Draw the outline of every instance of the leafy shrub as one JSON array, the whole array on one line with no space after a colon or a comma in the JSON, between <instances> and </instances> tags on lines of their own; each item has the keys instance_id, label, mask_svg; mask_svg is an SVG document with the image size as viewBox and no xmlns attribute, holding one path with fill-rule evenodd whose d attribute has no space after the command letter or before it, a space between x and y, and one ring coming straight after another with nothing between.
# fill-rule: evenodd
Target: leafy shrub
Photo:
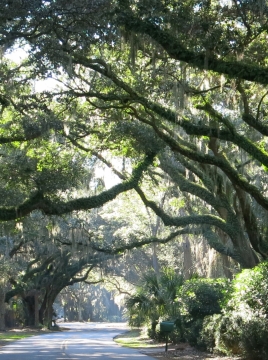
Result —
<instances>
[{"instance_id":1,"label":"leafy shrub","mask_svg":"<svg viewBox=\"0 0 268 360\"><path fill-rule=\"evenodd\" d=\"M203 321L202 328L200 332L199 341L200 341L204 344L205 344L206 349L210 351L210 352L214 352L214 351L216 347L216 338L215 333L217 329L219 320L222 316L220 314L216 314L214 315L205 317Z\"/></svg>"},{"instance_id":2,"label":"leafy shrub","mask_svg":"<svg viewBox=\"0 0 268 360\"><path fill-rule=\"evenodd\" d=\"M195 320L190 322L186 325L185 330L185 337L188 343L192 346L193 346L197 347L201 349L205 349L205 347L202 340L201 342L200 339L200 331L202 330L203 324L203 319L197 319Z\"/></svg>"},{"instance_id":3,"label":"leafy shrub","mask_svg":"<svg viewBox=\"0 0 268 360\"><path fill-rule=\"evenodd\" d=\"M221 279L192 279L184 283L180 290L178 302L180 301L183 320L185 338L191 345L195 345L200 347L204 347L203 341L200 337L200 331L202 330L203 320L206 316L220 313L223 304L230 287L230 286L227 280Z\"/></svg>"},{"instance_id":4,"label":"leafy shrub","mask_svg":"<svg viewBox=\"0 0 268 360\"><path fill-rule=\"evenodd\" d=\"M184 332L181 332L181 329L176 327L176 325L172 333L169 334L169 338L170 342L174 343L176 344L181 342L185 342Z\"/></svg>"},{"instance_id":5,"label":"leafy shrub","mask_svg":"<svg viewBox=\"0 0 268 360\"><path fill-rule=\"evenodd\" d=\"M249 270L249 269L244 270L239 274L238 274L233 282L233 292L231 297L231 301L228 302L228 307L233 309L237 311L239 310L243 312L245 308L249 308L254 310L255 315L260 316L268 316L268 301L267 297L268 291L268 262L263 262L254 268Z\"/></svg>"},{"instance_id":6,"label":"leafy shrub","mask_svg":"<svg viewBox=\"0 0 268 360\"><path fill-rule=\"evenodd\" d=\"M241 336L241 343L242 351L247 360L259 360L268 359L268 323L266 318L257 317L252 319L248 322L244 324L243 329Z\"/></svg>"},{"instance_id":7,"label":"leafy shrub","mask_svg":"<svg viewBox=\"0 0 268 360\"><path fill-rule=\"evenodd\" d=\"M160 342L165 340L164 336L160 331L159 329L152 329L152 328L147 326L147 334L149 338L157 341Z\"/></svg>"},{"instance_id":8,"label":"leafy shrub","mask_svg":"<svg viewBox=\"0 0 268 360\"><path fill-rule=\"evenodd\" d=\"M200 337L199 341L201 341L205 348L210 351L215 353L228 354L241 354L242 352L240 344L243 320L240 316L231 313L223 314L218 314L204 318L203 327L200 333Z\"/></svg>"},{"instance_id":9,"label":"leafy shrub","mask_svg":"<svg viewBox=\"0 0 268 360\"><path fill-rule=\"evenodd\" d=\"M238 355L243 355L243 358L249 360L259 360L268 359L268 323L266 318L254 317L249 320L245 321L241 315L238 315L233 312L228 314L211 316L204 319L203 327L200 333L200 339L207 349L215 353Z\"/></svg>"},{"instance_id":10,"label":"leafy shrub","mask_svg":"<svg viewBox=\"0 0 268 360\"><path fill-rule=\"evenodd\" d=\"M184 317L180 315L182 314L178 314L178 315L175 321L175 328L178 340L173 342L184 342L186 340L185 333L185 326L183 318Z\"/></svg>"},{"instance_id":11,"label":"leafy shrub","mask_svg":"<svg viewBox=\"0 0 268 360\"><path fill-rule=\"evenodd\" d=\"M238 354L243 355L243 359L254 360L268 359L268 322L267 318L268 314L268 301L267 297L268 289L268 262L265 262L250 270L244 270L238 274L233 282L232 291L221 315L208 316L203 323L203 327L200 333L200 340L212 351L227 354Z\"/></svg>"},{"instance_id":12,"label":"leafy shrub","mask_svg":"<svg viewBox=\"0 0 268 360\"><path fill-rule=\"evenodd\" d=\"M189 318L194 319L202 319L206 316L221 312L221 304L224 300L229 288L229 284L227 280L223 279L206 279L193 279L186 282L181 288L179 294L179 300L182 305L182 310L184 314Z\"/></svg>"}]
</instances>

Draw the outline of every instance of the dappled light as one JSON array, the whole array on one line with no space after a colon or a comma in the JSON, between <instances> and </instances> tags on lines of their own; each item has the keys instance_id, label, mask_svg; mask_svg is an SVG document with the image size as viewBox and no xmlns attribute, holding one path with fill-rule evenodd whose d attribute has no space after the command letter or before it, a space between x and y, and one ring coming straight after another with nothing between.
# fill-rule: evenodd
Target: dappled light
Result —
<instances>
[{"instance_id":1,"label":"dappled light","mask_svg":"<svg viewBox=\"0 0 268 360\"><path fill-rule=\"evenodd\" d=\"M62 359L71 358L72 360L79 359L88 358L113 359L124 359L127 357L134 360L142 358L146 358L146 356L136 351L126 348L121 347L113 341L113 337L127 330L126 324L101 323L97 324L66 323L70 329L59 334L48 334L30 338L26 340L22 340L5 347L0 350L0 355L6 356L6 359L14 359L15 356L21 359L32 359L37 360L40 358Z\"/></svg>"},{"instance_id":2,"label":"dappled light","mask_svg":"<svg viewBox=\"0 0 268 360\"><path fill-rule=\"evenodd\" d=\"M40 359L66 356L85 357L89 345L97 350L92 357L126 356L128 350L113 356L116 345L111 344L111 336L121 326L108 326L104 334L98 323L125 323L142 328L149 340L159 343L168 338L173 345L192 347L213 355L239 356L246 360L262 360L268 358L267 286L268 236L268 46L267 42L268 4L266 0L54 0L0 1L0 346L21 338L14 346L15 356L30 354L35 349ZM82 323L100 335L94 344L84 337L84 329ZM23 340L35 332L46 332L42 339ZM160 326L165 322L173 324L169 334ZM110 338L101 350L106 334ZM62 327L68 323L75 332Z\"/></svg>"}]
</instances>

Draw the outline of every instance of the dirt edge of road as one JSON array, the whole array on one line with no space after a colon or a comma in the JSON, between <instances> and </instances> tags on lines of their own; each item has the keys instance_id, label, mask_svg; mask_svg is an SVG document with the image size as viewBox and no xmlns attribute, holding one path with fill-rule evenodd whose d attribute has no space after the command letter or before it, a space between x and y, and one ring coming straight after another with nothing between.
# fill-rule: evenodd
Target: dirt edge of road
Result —
<instances>
[{"instance_id":1,"label":"dirt edge of road","mask_svg":"<svg viewBox=\"0 0 268 360\"><path fill-rule=\"evenodd\" d=\"M129 347L135 349L140 352L153 358L160 360L168 359L193 360L238 360L239 358L235 357L225 356L221 356L198 350L186 343L181 343L176 345L168 344L167 351L166 351L166 344L164 343L160 344L153 341L143 334L141 330L137 329L133 329L122 334L118 335L114 338L119 345Z\"/></svg>"},{"instance_id":2,"label":"dirt edge of road","mask_svg":"<svg viewBox=\"0 0 268 360\"><path fill-rule=\"evenodd\" d=\"M241 359L237 357L221 356L212 354L205 352L200 351L192 347L187 344L183 344L175 346L170 346L167 352L165 352L165 348L152 349L148 349L148 348L140 350L140 352L156 359L160 360L164 360L168 359L173 360L179 359L180 360L236 360Z\"/></svg>"}]
</instances>

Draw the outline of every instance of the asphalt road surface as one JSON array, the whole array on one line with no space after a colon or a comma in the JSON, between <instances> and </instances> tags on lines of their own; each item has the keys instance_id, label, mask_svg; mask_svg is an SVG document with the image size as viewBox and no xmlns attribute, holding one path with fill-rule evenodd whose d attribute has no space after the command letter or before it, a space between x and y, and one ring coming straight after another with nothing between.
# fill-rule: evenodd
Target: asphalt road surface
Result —
<instances>
[{"instance_id":1,"label":"asphalt road surface","mask_svg":"<svg viewBox=\"0 0 268 360\"><path fill-rule=\"evenodd\" d=\"M0 360L84 360L88 359L97 360L122 360L126 359L131 360L153 360L152 357L142 354L137 350L121 347L113 341L113 337L126 331L128 327L124 324L116 323L63 323L59 325L71 330L52 333L32 337L17 341L0 349Z\"/></svg>"}]
</instances>

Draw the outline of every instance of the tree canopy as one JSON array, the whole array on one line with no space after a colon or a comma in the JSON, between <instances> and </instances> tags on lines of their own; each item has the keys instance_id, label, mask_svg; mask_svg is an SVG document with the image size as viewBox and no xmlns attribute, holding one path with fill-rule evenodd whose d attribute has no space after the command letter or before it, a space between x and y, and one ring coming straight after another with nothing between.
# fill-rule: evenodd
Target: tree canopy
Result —
<instances>
[{"instance_id":1,"label":"tree canopy","mask_svg":"<svg viewBox=\"0 0 268 360\"><path fill-rule=\"evenodd\" d=\"M137 1L126 0L74 1L2 1L0 40L2 55L0 70L2 80L0 88L1 122L0 126L1 158L0 190L3 202L0 208L0 221L20 219L37 209L48 215L61 215L79 210L88 210L102 206L124 192L132 190L137 192L145 206L157 215L173 236L183 234L202 234L213 248L239 262L242 267L251 267L268 257L267 218L268 202L266 189L268 164L267 137L267 7L264 1L239 1L189 0L181 2L171 0ZM90 175L91 164L97 159L113 169L121 181L107 190L97 188L94 194L85 190L92 179ZM161 206L146 190L145 181L150 181L156 194L160 191L161 183L169 180L169 202ZM9 60L8 55L17 48L25 49L25 58L19 61ZM52 78L58 85L50 90L39 91L37 85ZM149 234L146 241L154 240Z\"/></svg>"}]
</instances>

